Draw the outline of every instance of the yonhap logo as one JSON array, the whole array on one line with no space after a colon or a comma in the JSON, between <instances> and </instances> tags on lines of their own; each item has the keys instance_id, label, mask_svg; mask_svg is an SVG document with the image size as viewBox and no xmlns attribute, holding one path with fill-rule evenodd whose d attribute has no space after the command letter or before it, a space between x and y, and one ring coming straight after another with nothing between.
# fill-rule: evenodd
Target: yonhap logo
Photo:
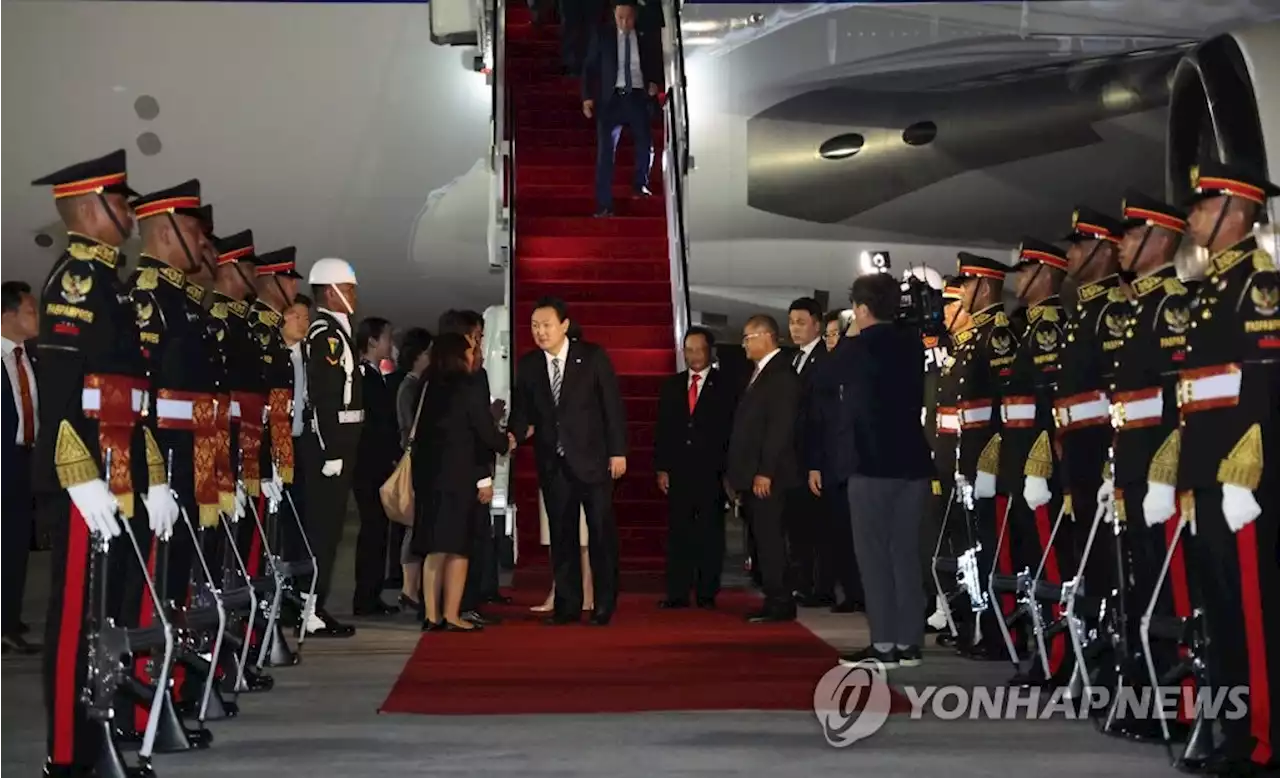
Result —
<instances>
[{"instance_id":1,"label":"yonhap logo","mask_svg":"<svg viewBox=\"0 0 1280 778\"><path fill-rule=\"evenodd\" d=\"M874 659L851 666L838 665L827 672L819 681L814 692L814 710L828 744L835 747L845 747L868 737L881 729L886 721L891 708L891 695L884 666Z\"/></svg>"}]
</instances>

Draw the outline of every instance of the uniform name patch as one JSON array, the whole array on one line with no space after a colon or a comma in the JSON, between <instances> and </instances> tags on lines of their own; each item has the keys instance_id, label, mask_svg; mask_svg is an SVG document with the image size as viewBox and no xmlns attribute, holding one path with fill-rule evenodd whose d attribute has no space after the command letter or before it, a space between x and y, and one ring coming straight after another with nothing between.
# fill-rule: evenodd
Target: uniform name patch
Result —
<instances>
[{"instance_id":1,"label":"uniform name patch","mask_svg":"<svg viewBox=\"0 0 1280 778\"><path fill-rule=\"evenodd\" d=\"M46 313L51 316L65 318L78 319L87 323L93 323L95 316L95 312L71 305L51 303L46 306Z\"/></svg>"}]
</instances>

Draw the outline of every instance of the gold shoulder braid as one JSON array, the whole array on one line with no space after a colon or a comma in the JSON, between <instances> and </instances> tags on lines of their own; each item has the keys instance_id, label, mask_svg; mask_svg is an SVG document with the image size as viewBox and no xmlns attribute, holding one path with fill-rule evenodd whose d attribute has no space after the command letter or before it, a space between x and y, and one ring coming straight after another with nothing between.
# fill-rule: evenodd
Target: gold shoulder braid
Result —
<instances>
[{"instance_id":1,"label":"gold shoulder braid","mask_svg":"<svg viewBox=\"0 0 1280 778\"><path fill-rule=\"evenodd\" d=\"M1001 435L998 433L993 435L979 455L977 463L977 470L982 472L997 473L999 462L999 455L1001 443Z\"/></svg>"},{"instance_id":2,"label":"gold shoulder braid","mask_svg":"<svg viewBox=\"0 0 1280 778\"><path fill-rule=\"evenodd\" d=\"M110 268L116 268L119 253L117 249L98 243L90 245L74 242L70 242L67 248L67 252L72 258L83 261L98 261Z\"/></svg>"},{"instance_id":3,"label":"gold shoulder braid","mask_svg":"<svg viewBox=\"0 0 1280 778\"><path fill-rule=\"evenodd\" d=\"M144 433L146 456L146 461L148 469L149 483L152 486L167 484L167 475L163 456L150 428L144 427Z\"/></svg>"},{"instance_id":4,"label":"gold shoulder braid","mask_svg":"<svg viewBox=\"0 0 1280 778\"><path fill-rule=\"evenodd\" d=\"M1255 492L1258 488L1261 480L1263 468L1263 450L1260 424L1254 423L1235 445L1227 457L1221 461L1218 471L1218 479L1220 483L1239 486Z\"/></svg>"},{"instance_id":5,"label":"gold shoulder braid","mask_svg":"<svg viewBox=\"0 0 1280 778\"><path fill-rule=\"evenodd\" d=\"M1174 486L1177 481L1177 474L1180 455L1180 430L1173 430L1157 450L1149 466L1148 481Z\"/></svg>"},{"instance_id":6,"label":"gold shoulder braid","mask_svg":"<svg viewBox=\"0 0 1280 778\"><path fill-rule=\"evenodd\" d=\"M101 474L98 466L88 449L71 424L66 420L62 420L59 426L55 448L55 467L61 486L65 489L99 479Z\"/></svg>"},{"instance_id":7,"label":"gold shoulder braid","mask_svg":"<svg viewBox=\"0 0 1280 778\"><path fill-rule=\"evenodd\" d=\"M1034 443L1024 466L1024 476L1048 479L1052 473L1052 457L1048 432L1043 430Z\"/></svg>"}]
</instances>

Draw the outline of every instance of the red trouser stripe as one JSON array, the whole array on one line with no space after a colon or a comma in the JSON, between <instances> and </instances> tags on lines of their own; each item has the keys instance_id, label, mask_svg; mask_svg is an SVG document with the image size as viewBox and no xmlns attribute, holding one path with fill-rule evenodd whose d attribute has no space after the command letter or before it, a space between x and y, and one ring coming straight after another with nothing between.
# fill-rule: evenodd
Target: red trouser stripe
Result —
<instances>
[{"instance_id":1,"label":"red trouser stripe","mask_svg":"<svg viewBox=\"0 0 1280 778\"><path fill-rule=\"evenodd\" d=\"M139 609L139 627L149 627L154 620L153 604L144 582L144 589ZM145 705L139 703L134 706L134 726L137 731L144 732L148 722L149 710ZM148 556L147 567L147 575L154 581L157 561L158 547L159 540L153 537ZM134 663L135 677L145 684L150 683L151 679L146 670L147 658L139 656Z\"/></svg>"},{"instance_id":2,"label":"red trouser stripe","mask_svg":"<svg viewBox=\"0 0 1280 778\"><path fill-rule=\"evenodd\" d=\"M996 510L997 530L1003 525L1005 529L1003 542L998 542L999 552L996 566L999 573L1003 575L1013 575L1013 569L1012 557L1007 524L1009 499L1008 495L996 495ZM1016 606L1014 594L1001 594L1000 601L1002 612L1007 616L1013 615Z\"/></svg>"},{"instance_id":3,"label":"red trouser stripe","mask_svg":"<svg viewBox=\"0 0 1280 778\"><path fill-rule=\"evenodd\" d=\"M1243 611L1249 667L1250 687L1249 695L1250 705L1251 733L1257 741L1251 758L1259 764L1269 764L1273 754L1270 739L1270 693L1267 670L1267 658L1262 617L1262 603L1258 563L1257 526L1252 521L1237 533L1237 543L1241 581L1241 603Z\"/></svg>"},{"instance_id":4,"label":"red trouser stripe","mask_svg":"<svg viewBox=\"0 0 1280 778\"><path fill-rule=\"evenodd\" d=\"M1035 509L1036 528L1041 550L1049 549L1045 559L1044 576L1049 583L1057 585L1062 583L1056 555L1049 546L1052 535L1052 526L1048 504ZM1066 637L1064 633L1060 633L1051 639L1049 650L1050 674L1057 674L1066 656ZM1054 620L1060 618L1062 609L1061 605L1056 603L1051 606L1051 613Z\"/></svg>"},{"instance_id":5,"label":"red trouser stripe","mask_svg":"<svg viewBox=\"0 0 1280 778\"><path fill-rule=\"evenodd\" d=\"M53 734L52 763L60 765L69 765L74 761L76 712L79 690L76 677L76 667L86 658L81 656L79 644L83 626L86 568L89 540L88 528L80 512L73 503L70 510L68 542L60 627L55 664L53 703Z\"/></svg>"},{"instance_id":6,"label":"red trouser stripe","mask_svg":"<svg viewBox=\"0 0 1280 778\"><path fill-rule=\"evenodd\" d=\"M1179 543L1171 556L1168 577L1172 596L1174 612L1177 617L1185 619L1191 617L1191 608L1183 546ZM1183 689L1182 703L1178 710L1178 721L1189 724L1194 720L1194 701L1196 690L1196 683L1194 677L1189 676L1182 681L1181 685ZM1180 507L1171 518L1165 522L1165 536L1167 545L1172 545L1177 537L1181 516ZM1186 647L1180 647L1178 652L1180 657L1185 658L1190 654Z\"/></svg>"}]
</instances>

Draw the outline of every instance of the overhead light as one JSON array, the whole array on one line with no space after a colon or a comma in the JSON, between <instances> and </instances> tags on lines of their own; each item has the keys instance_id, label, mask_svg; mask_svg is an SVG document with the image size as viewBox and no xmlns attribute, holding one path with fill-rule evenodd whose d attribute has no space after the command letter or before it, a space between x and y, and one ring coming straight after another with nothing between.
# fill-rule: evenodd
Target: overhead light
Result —
<instances>
[{"instance_id":1,"label":"overhead light","mask_svg":"<svg viewBox=\"0 0 1280 778\"><path fill-rule=\"evenodd\" d=\"M904 129L902 136L904 143L911 146L921 146L929 144L936 138L937 132L937 125L931 121L921 121L913 124Z\"/></svg>"},{"instance_id":2,"label":"overhead light","mask_svg":"<svg viewBox=\"0 0 1280 778\"><path fill-rule=\"evenodd\" d=\"M818 151L819 155L825 159L832 160L846 159L855 155L863 148L866 139L859 133L848 133L831 138L822 144Z\"/></svg>"}]
</instances>

